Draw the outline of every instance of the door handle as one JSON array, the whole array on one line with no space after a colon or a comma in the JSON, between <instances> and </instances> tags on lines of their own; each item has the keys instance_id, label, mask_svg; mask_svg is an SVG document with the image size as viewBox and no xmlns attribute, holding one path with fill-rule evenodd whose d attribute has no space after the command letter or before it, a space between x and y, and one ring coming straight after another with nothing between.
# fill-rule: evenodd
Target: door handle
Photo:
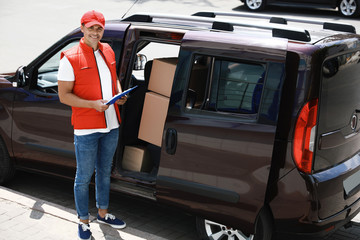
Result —
<instances>
[{"instance_id":1,"label":"door handle","mask_svg":"<svg viewBox=\"0 0 360 240\"><path fill-rule=\"evenodd\" d=\"M177 145L177 131L175 129L171 128L169 128L168 130L167 128L165 140L166 142L166 152L171 155L174 155L176 151Z\"/></svg>"}]
</instances>

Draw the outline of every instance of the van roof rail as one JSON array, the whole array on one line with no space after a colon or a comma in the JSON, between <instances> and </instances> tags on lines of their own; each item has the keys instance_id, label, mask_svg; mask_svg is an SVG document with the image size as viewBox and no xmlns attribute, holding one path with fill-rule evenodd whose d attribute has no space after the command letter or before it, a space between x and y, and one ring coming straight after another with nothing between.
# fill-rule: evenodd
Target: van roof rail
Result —
<instances>
[{"instance_id":1,"label":"van roof rail","mask_svg":"<svg viewBox=\"0 0 360 240\"><path fill-rule=\"evenodd\" d=\"M140 22L152 22L152 17L149 16L151 15L139 14L134 14L136 15L132 15L124 19L121 20L123 21Z\"/></svg>"},{"instance_id":2,"label":"van roof rail","mask_svg":"<svg viewBox=\"0 0 360 240\"><path fill-rule=\"evenodd\" d=\"M347 24L343 24L327 22L318 21L312 20L308 20L296 18L292 18L272 17L267 15L261 14L244 13L232 12L198 12L192 15L196 16L205 17L210 17L215 18L216 16L237 17L247 17L251 18L268 19L272 23L288 24L287 23L288 21L295 22L311 24L322 25L324 30L325 29L329 30L338 31L352 33L356 33L356 30L354 26Z\"/></svg>"},{"instance_id":3,"label":"van roof rail","mask_svg":"<svg viewBox=\"0 0 360 240\"><path fill-rule=\"evenodd\" d=\"M215 18L216 16L214 12L198 12L194 14L192 14L192 16L196 16L205 17Z\"/></svg>"},{"instance_id":4,"label":"van roof rail","mask_svg":"<svg viewBox=\"0 0 360 240\"><path fill-rule=\"evenodd\" d=\"M188 22L193 24L189 26L197 26L195 22L203 23L207 23L212 24L211 29L221 30L228 31L233 31L235 26L253 28L268 30L272 31L272 36L275 37L286 38L292 40L310 42L311 38L309 32L303 29L296 28L292 28L286 25L282 25L274 26L274 24L255 24L251 22L240 21L231 19L216 19L216 20L212 17L194 16L174 15L155 13L148 14L137 14L124 19L121 21L146 22L151 22L166 23L167 19L169 21L175 20ZM154 21L154 19L161 19L165 21ZM208 15L211 16L211 14Z\"/></svg>"},{"instance_id":5,"label":"van roof rail","mask_svg":"<svg viewBox=\"0 0 360 240\"><path fill-rule=\"evenodd\" d=\"M230 32L234 31L234 28L232 24L223 22L219 22L215 21L212 25L212 29L217 30L230 31Z\"/></svg>"},{"instance_id":6,"label":"van roof rail","mask_svg":"<svg viewBox=\"0 0 360 240\"><path fill-rule=\"evenodd\" d=\"M287 25L287 20L283 18L279 17L271 17L269 22L272 23L282 24Z\"/></svg>"},{"instance_id":7,"label":"van roof rail","mask_svg":"<svg viewBox=\"0 0 360 240\"><path fill-rule=\"evenodd\" d=\"M323 29L333 30L336 31L340 31L352 33L356 33L356 30L354 26L350 25L334 23L324 22L323 25Z\"/></svg>"}]
</instances>

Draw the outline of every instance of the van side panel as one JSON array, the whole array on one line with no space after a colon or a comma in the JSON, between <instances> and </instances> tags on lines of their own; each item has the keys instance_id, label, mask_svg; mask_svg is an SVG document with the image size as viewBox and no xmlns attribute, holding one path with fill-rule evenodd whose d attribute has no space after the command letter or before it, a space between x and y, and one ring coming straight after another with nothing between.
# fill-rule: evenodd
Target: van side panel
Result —
<instances>
[{"instance_id":1,"label":"van side panel","mask_svg":"<svg viewBox=\"0 0 360 240\"><path fill-rule=\"evenodd\" d=\"M285 63L287 41L279 40L277 49L261 48L262 44L267 45L268 41L260 39L245 43L242 38L236 39L225 34L208 32L206 33L190 33L185 35L174 81L168 114L165 126L161 159L157 183L157 197L160 202L165 202L177 205L191 212L195 212L202 217L240 229L247 234L254 232L254 225L258 213L264 204L265 196L275 137L278 108L274 108L273 121L265 121L269 116L265 114L261 116L262 110L259 111L259 116L197 109L185 109L187 86L193 54L212 56L219 59L224 58L230 61L249 61L267 66L270 62L280 64ZM176 132L176 154L169 154L166 150L169 139L167 136ZM276 77L279 82L282 78L282 72ZM274 88L281 88L281 84L275 84ZM265 88L269 87L265 79ZM265 98L262 94L262 104ZM269 74L268 78L275 78ZM274 97L279 95L269 94ZM262 54L257 53L262 50ZM280 68L281 72L285 68Z\"/></svg>"}]
</instances>

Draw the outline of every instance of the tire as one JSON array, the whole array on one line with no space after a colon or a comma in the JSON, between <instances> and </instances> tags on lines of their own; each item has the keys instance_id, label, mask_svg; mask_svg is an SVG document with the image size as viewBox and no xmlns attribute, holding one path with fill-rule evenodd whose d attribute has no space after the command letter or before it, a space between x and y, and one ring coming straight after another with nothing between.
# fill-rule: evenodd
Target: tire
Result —
<instances>
[{"instance_id":1,"label":"tire","mask_svg":"<svg viewBox=\"0 0 360 240\"><path fill-rule=\"evenodd\" d=\"M266 5L266 0L244 0L244 3L247 8L252 11L260 11L264 9Z\"/></svg>"},{"instance_id":2,"label":"tire","mask_svg":"<svg viewBox=\"0 0 360 240\"><path fill-rule=\"evenodd\" d=\"M1 138L0 139L0 185L4 185L5 184L14 178L15 172L15 167L13 162L10 157L7 149L5 144Z\"/></svg>"},{"instance_id":3,"label":"tire","mask_svg":"<svg viewBox=\"0 0 360 240\"><path fill-rule=\"evenodd\" d=\"M273 231L274 227L272 214L271 213L269 209L265 207L263 207L259 213L256 223L256 227L254 240L271 240L273 237Z\"/></svg>"},{"instance_id":4,"label":"tire","mask_svg":"<svg viewBox=\"0 0 360 240\"><path fill-rule=\"evenodd\" d=\"M240 240L272 240L272 219L270 215L267 210L262 210L259 214L256 224L256 229L254 235L247 236L239 230L231 228L229 228L225 225L221 224L198 217L196 218L196 222L197 232L201 240L225 240L229 239Z\"/></svg>"},{"instance_id":5,"label":"tire","mask_svg":"<svg viewBox=\"0 0 360 240\"><path fill-rule=\"evenodd\" d=\"M360 0L340 0L338 7L338 9L341 15L345 17L356 17L360 16Z\"/></svg>"}]
</instances>

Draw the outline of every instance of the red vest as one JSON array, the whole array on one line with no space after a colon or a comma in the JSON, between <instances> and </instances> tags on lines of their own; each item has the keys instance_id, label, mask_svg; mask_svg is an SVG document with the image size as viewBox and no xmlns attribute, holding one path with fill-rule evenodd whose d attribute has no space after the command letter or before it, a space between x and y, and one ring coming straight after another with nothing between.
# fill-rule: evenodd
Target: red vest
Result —
<instances>
[{"instance_id":1,"label":"red vest","mask_svg":"<svg viewBox=\"0 0 360 240\"><path fill-rule=\"evenodd\" d=\"M73 47L61 53L61 57L66 56L72 66L74 71L75 79L73 90L73 93L81 98L88 100L97 100L102 99L102 93L99 73L93 49L86 44L85 43L83 37L80 41L79 45ZM72 107L72 124L75 129L93 129L106 128L105 112L99 112L94 109L88 108L84 108ZM111 47L105 43L99 43L99 51L110 71L112 79L112 89L113 97L116 93L117 80L116 71L116 64L115 55ZM116 104L115 109L119 123L121 122L120 113Z\"/></svg>"}]
</instances>

